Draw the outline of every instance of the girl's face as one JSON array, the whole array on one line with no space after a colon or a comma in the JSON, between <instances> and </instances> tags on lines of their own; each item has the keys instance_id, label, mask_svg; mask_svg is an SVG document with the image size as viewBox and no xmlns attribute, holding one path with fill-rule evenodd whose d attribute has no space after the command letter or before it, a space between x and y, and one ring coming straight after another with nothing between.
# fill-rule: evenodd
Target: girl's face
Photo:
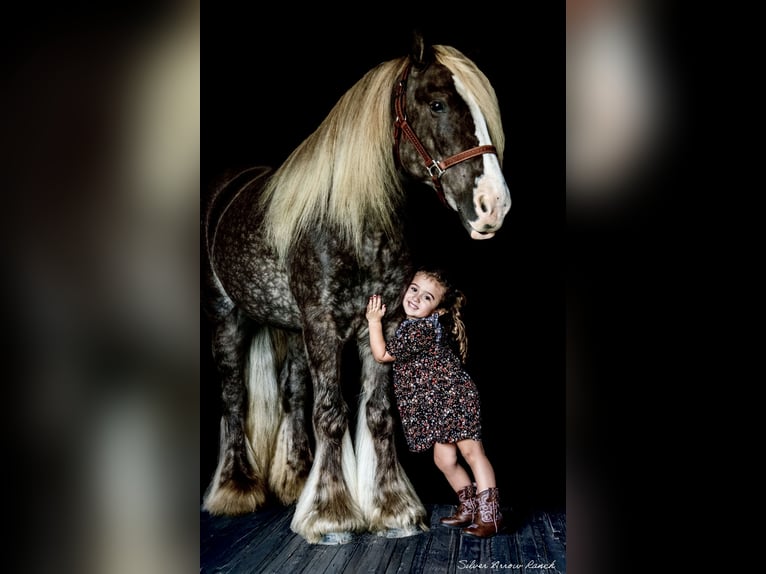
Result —
<instances>
[{"instance_id":1,"label":"girl's face","mask_svg":"<svg viewBox=\"0 0 766 574\"><path fill-rule=\"evenodd\" d=\"M439 306L445 293L445 289L440 283L426 275L421 273L417 273L408 288L404 296L402 305L408 318L422 318L430 316Z\"/></svg>"}]
</instances>

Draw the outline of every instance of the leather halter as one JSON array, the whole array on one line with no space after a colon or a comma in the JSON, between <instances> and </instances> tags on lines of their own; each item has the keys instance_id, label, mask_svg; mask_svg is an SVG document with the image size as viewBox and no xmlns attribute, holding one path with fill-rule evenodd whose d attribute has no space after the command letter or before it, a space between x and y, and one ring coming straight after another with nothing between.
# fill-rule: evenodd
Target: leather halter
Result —
<instances>
[{"instance_id":1,"label":"leather halter","mask_svg":"<svg viewBox=\"0 0 766 574\"><path fill-rule=\"evenodd\" d=\"M408 62L396 84L394 91L394 109L395 113L394 128L394 147L397 160L402 165L399 148L402 134L412 143L418 153L424 161L426 169L431 177L435 188L442 202L446 204L446 200L440 179L447 169L461 162L476 156L488 153L498 154L494 145L485 145L477 146L451 156L444 160L436 160L432 158L419 139L408 122L406 116L406 82L412 64Z\"/></svg>"}]
</instances>

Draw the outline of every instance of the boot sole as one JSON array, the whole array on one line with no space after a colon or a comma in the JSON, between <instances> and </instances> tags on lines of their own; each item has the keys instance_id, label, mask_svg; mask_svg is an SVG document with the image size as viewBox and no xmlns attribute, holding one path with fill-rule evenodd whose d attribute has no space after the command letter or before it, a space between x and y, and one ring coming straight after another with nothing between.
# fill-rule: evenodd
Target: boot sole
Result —
<instances>
[{"instance_id":1,"label":"boot sole","mask_svg":"<svg viewBox=\"0 0 766 574\"><path fill-rule=\"evenodd\" d=\"M449 528L456 529L460 528L461 529L466 527L470 525L472 523L456 524L450 524L440 523L440 525Z\"/></svg>"},{"instance_id":2,"label":"boot sole","mask_svg":"<svg viewBox=\"0 0 766 574\"><path fill-rule=\"evenodd\" d=\"M468 536L474 538L490 538L502 533L505 531L505 526L503 526L497 531L493 533L483 536L478 535L473 533L462 531L461 530L462 535Z\"/></svg>"}]
</instances>

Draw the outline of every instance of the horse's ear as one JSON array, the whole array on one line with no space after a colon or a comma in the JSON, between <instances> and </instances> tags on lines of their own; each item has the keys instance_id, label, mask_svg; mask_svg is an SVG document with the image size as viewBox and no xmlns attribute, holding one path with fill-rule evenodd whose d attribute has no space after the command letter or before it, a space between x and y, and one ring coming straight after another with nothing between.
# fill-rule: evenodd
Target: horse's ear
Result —
<instances>
[{"instance_id":1,"label":"horse's ear","mask_svg":"<svg viewBox=\"0 0 766 574\"><path fill-rule=\"evenodd\" d=\"M410 54L411 61L416 68L422 69L428 66L434 59L434 55L432 47L426 41L421 30L415 29L412 34L412 38Z\"/></svg>"}]
</instances>

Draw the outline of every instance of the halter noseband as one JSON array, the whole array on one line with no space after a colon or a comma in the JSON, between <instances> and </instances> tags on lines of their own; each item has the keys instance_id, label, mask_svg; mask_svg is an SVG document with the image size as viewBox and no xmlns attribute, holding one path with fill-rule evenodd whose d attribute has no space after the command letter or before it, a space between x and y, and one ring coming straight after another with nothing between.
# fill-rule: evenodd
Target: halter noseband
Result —
<instances>
[{"instance_id":1,"label":"halter noseband","mask_svg":"<svg viewBox=\"0 0 766 574\"><path fill-rule=\"evenodd\" d=\"M399 150L400 140L402 133L411 142L425 163L425 167L432 179L435 188L442 202L446 204L446 200L440 178L448 168L473 157L487 153L498 154L494 145L485 145L477 146L451 156L444 160L438 161L433 159L423 145L408 122L406 116L406 83L412 63L408 63L397 82L394 91L394 109L395 113L394 128L394 146L396 157L401 166L401 159Z\"/></svg>"}]
</instances>

